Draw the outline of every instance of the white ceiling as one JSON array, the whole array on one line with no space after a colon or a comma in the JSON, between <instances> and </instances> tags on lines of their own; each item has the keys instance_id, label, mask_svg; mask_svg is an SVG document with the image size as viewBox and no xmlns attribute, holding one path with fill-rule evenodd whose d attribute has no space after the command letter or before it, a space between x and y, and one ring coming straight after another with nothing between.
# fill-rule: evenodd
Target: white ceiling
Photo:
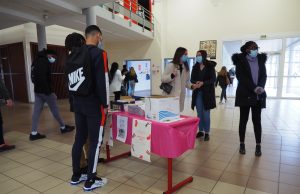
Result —
<instances>
[{"instance_id":1,"label":"white ceiling","mask_svg":"<svg viewBox=\"0 0 300 194\"><path fill-rule=\"evenodd\" d=\"M52 25L54 24L82 31L86 28L85 17L82 13L82 9L93 6L114 1L115 0L25 0L0 0L0 30L22 24L30 22L38 23L48 25ZM128 21L123 20L123 26L113 21L104 18L98 14L97 22L103 32L106 41L119 41L138 40L149 39L149 32L147 36L143 33L137 31L136 26L130 28L124 24L128 24ZM111 17L111 13L105 13L106 17Z\"/></svg>"}]
</instances>

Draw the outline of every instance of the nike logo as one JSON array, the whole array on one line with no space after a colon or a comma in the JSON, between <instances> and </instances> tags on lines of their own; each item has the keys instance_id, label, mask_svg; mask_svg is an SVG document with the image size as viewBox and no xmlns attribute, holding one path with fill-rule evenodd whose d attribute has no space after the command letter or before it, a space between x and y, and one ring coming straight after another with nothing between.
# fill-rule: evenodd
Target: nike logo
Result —
<instances>
[{"instance_id":1,"label":"nike logo","mask_svg":"<svg viewBox=\"0 0 300 194\"><path fill-rule=\"evenodd\" d=\"M73 72L68 74L69 84L69 90L72 91L77 91L81 84L84 82L85 78L83 75L83 67L82 67L80 68L79 68Z\"/></svg>"}]
</instances>

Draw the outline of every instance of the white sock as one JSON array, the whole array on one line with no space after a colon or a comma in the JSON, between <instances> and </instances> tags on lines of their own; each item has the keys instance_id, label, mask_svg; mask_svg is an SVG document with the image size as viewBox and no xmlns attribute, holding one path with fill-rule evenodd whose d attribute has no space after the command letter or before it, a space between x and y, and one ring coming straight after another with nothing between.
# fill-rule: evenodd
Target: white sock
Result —
<instances>
[{"instance_id":1,"label":"white sock","mask_svg":"<svg viewBox=\"0 0 300 194\"><path fill-rule=\"evenodd\" d=\"M32 131L31 134L33 135L37 135L37 131Z\"/></svg>"},{"instance_id":2,"label":"white sock","mask_svg":"<svg viewBox=\"0 0 300 194\"><path fill-rule=\"evenodd\" d=\"M62 128L60 129L64 130L65 129L65 125L60 127Z\"/></svg>"}]
</instances>

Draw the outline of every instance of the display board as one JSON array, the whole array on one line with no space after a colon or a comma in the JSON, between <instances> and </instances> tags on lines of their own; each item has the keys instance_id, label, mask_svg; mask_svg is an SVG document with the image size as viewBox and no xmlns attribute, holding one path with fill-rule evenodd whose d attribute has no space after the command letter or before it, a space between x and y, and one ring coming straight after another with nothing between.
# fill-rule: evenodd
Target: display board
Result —
<instances>
[{"instance_id":1,"label":"display board","mask_svg":"<svg viewBox=\"0 0 300 194\"><path fill-rule=\"evenodd\" d=\"M126 63L128 70L132 67L135 69L137 75L138 81L138 83L136 83L135 90L135 92L144 91L150 91L151 89L151 60L126 60Z\"/></svg>"}]
</instances>

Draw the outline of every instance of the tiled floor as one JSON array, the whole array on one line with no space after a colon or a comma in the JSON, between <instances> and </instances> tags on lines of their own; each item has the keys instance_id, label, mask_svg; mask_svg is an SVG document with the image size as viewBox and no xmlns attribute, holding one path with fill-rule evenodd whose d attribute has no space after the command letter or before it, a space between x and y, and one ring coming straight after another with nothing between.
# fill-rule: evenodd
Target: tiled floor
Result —
<instances>
[{"instance_id":1,"label":"tiled floor","mask_svg":"<svg viewBox=\"0 0 300 194\"><path fill-rule=\"evenodd\" d=\"M203 194L207 193L220 194L261 194L265 193L300 194L300 101L290 100L269 100L267 109L263 111L262 121L263 125L263 141L262 145L263 155L259 159L254 156L255 143L251 122L249 125L246 140L247 155L241 156L238 152L238 122L239 116L238 109L234 108L234 102L231 98L226 105L219 105L212 113L212 127L211 140L207 142L197 140L195 149L187 152L182 156L174 161L174 182L193 174L194 181L176 193L183 194ZM74 133L61 135L58 130L58 126L46 108L41 117L41 132L46 133L49 138L34 142L27 141L30 125L32 106L27 104L17 104L13 109L2 108L6 130L5 137L10 143L16 144L18 149L4 153L0 153L0 193L25 194L46 193L63 194L83 193L81 186L71 186L67 183L71 175L71 158L70 153ZM126 158L104 165L99 163L98 168L99 174L108 178L110 182L103 188L95 190L91 193L133 194L138 193L152 194L161 193L166 189L166 160L153 155L151 164L132 158ZM60 101L59 104L62 116L68 124L74 123L73 116L68 110L68 101ZM116 142L111 153L116 154L129 150L129 146ZM187 99L185 114L195 115L195 113L189 110L189 99Z\"/></svg>"}]
</instances>

